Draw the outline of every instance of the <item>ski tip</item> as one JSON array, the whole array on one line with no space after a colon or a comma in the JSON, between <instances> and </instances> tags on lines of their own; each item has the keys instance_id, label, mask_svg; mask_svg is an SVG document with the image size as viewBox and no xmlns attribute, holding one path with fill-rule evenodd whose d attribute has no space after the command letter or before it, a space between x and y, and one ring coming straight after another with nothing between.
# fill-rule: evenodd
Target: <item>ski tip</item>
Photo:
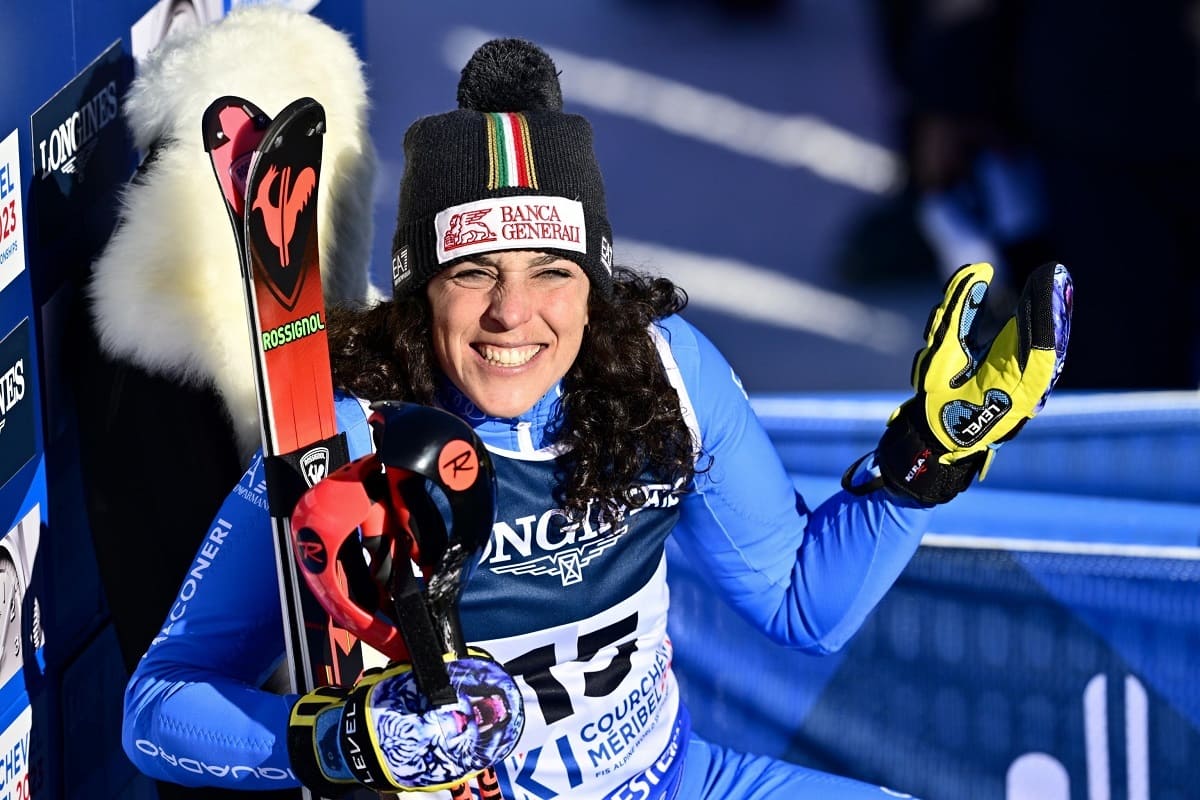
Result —
<instances>
[{"instance_id":1,"label":"ski tip","mask_svg":"<svg viewBox=\"0 0 1200 800\"><path fill-rule=\"evenodd\" d=\"M255 130L262 131L269 126L271 119L253 103L240 97L228 95L214 100L205 110L202 120L202 137L205 149L210 154L231 142L249 123Z\"/></svg>"},{"instance_id":2,"label":"ski tip","mask_svg":"<svg viewBox=\"0 0 1200 800\"><path fill-rule=\"evenodd\" d=\"M326 128L326 119L324 107L316 100L310 97L303 97L289 103L275 118L271 126L267 131L259 148L260 152L268 152L283 146L286 136L298 132L305 137L324 135Z\"/></svg>"},{"instance_id":3,"label":"ski tip","mask_svg":"<svg viewBox=\"0 0 1200 800\"><path fill-rule=\"evenodd\" d=\"M318 112L324 117L324 110L322 105L318 101L311 97L305 96L292 101L279 112L276 118L282 118L289 117L296 114Z\"/></svg>"}]
</instances>

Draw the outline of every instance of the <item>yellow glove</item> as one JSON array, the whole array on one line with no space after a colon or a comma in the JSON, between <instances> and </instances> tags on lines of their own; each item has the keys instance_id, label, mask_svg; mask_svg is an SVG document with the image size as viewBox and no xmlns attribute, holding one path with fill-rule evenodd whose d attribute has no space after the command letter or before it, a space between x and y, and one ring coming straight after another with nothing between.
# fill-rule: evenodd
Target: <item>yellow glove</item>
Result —
<instances>
[{"instance_id":1,"label":"yellow glove","mask_svg":"<svg viewBox=\"0 0 1200 800\"><path fill-rule=\"evenodd\" d=\"M1068 341L1073 297L1072 281L1065 265L1049 263L1037 268L1025 283L1016 312L990 341L976 342L982 307L994 271L990 265L983 263L962 266L948 281L943 302L932 310L925 332L926 346L915 355L911 379L916 394L893 413L875 454L883 486L929 504L945 502L969 486L976 474L985 475L997 447L1015 436L1025 423L1042 409L1062 369ZM842 482L852 492L878 488L878 481L857 487L849 485L853 466Z\"/></svg>"}]
</instances>

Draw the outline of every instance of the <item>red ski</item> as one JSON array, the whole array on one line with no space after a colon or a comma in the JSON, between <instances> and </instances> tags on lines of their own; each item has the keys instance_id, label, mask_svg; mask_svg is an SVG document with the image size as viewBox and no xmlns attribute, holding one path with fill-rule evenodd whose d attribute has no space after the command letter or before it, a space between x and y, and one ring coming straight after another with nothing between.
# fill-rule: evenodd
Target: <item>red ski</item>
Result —
<instances>
[{"instance_id":1,"label":"red ski","mask_svg":"<svg viewBox=\"0 0 1200 800\"><path fill-rule=\"evenodd\" d=\"M322 106L310 97L289 104L273 121L253 104L238 97L222 97L209 106L203 118L204 139L237 239L252 340L269 501L272 518L292 691L304 692L318 685L352 683L362 671L361 647L356 638L334 625L300 578L293 555L289 519L297 500L306 489L349 459L344 438L337 432L318 251L317 205L325 116Z\"/></svg>"},{"instance_id":2,"label":"red ski","mask_svg":"<svg viewBox=\"0 0 1200 800\"><path fill-rule=\"evenodd\" d=\"M235 232L252 338L269 503L271 511L292 692L303 693L318 685L350 685L363 670L362 646L357 637L334 624L305 583L294 558L290 517L302 493L349 460L345 439L337 431L318 252L317 199L325 124L324 109L308 97L289 104L273 121L250 101L228 95L211 103L203 118L204 141ZM494 770L488 769L476 780L482 799L500 797ZM426 621L427 630L408 632L422 643L437 647L441 640ZM433 663L445 679L441 652L464 653L447 641ZM453 798L471 798L466 782L452 788ZM454 591L444 601L456 606L458 583L452 581Z\"/></svg>"}]
</instances>

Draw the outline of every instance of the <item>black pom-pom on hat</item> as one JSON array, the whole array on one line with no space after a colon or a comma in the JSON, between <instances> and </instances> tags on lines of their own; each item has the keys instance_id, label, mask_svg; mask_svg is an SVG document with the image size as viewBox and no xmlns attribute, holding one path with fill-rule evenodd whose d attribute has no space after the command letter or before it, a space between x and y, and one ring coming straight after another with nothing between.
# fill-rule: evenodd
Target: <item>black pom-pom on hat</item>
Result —
<instances>
[{"instance_id":1,"label":"black pom-pom on hat","mask_svg":"<svg viewBox=\"0 0 1200 800\"><path fill-rule=\"evenodd\" d=\"M507 38L488 41L477 49L462 70L457 92L458 108L484 112L561 111L563 104L557 69L547 53L536 45L523 39Z\"/></svg>"}]
</instances>

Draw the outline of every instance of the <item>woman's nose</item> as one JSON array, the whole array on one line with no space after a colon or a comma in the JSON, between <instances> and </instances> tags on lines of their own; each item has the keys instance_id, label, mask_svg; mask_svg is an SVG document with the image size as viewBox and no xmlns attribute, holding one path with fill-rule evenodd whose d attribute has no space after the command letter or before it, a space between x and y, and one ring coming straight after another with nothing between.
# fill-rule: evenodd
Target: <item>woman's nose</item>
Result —
<instances>
[{"instance_id":1,"label":"woman's nose","mask_svg":"<svg viewBox=\"0 0 1200 800\"><path fill-rule=\"evenodd\" d=\"M506 283L497 285L492 294L491 301L487 315L505 329L512 329L518 327L529 319L532 313L532 297L527 289L515 283Z\"/></svg>"}]
</instances>

